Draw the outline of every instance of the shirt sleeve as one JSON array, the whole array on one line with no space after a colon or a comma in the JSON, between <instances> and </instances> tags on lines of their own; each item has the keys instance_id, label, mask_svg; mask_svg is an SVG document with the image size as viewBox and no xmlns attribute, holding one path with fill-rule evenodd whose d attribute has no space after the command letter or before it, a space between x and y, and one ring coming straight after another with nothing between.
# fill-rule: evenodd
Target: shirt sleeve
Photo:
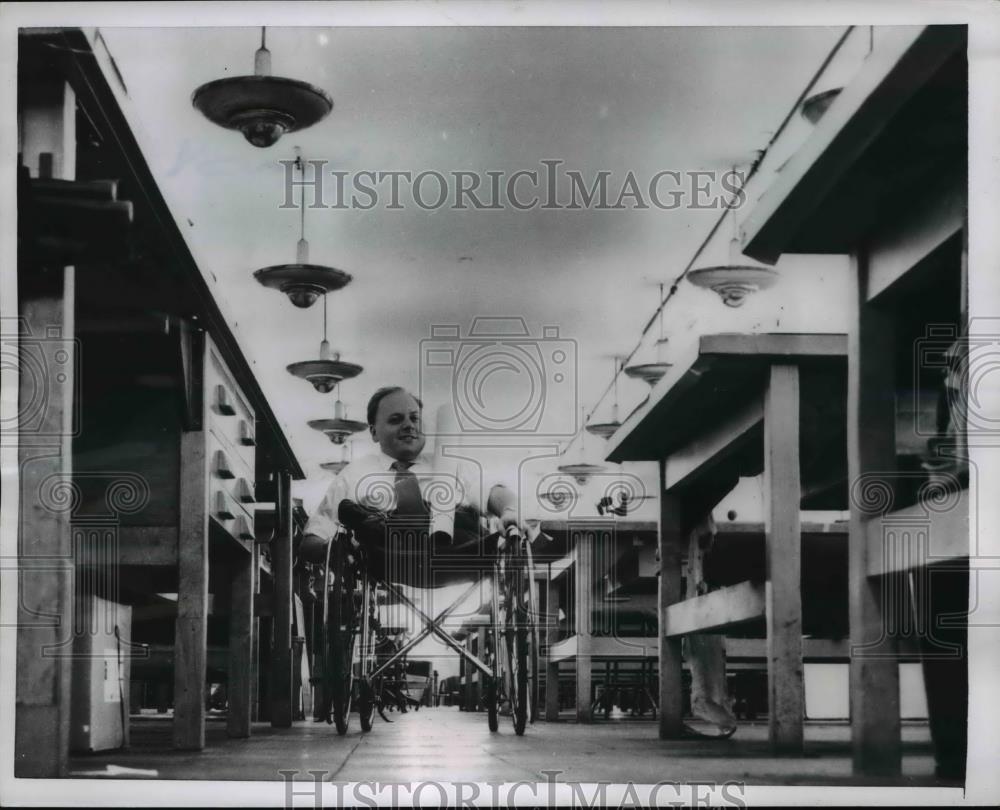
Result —
<instances>
[{"instance_id":1,"label":"shirt sleeve","mask_svg":"<svg viewBox=\"0 0 1000 810\"><path fill-rule=\"evenodd\" d=\"M305 534L314 534L325 539L332 539L340 529L340 524L337 518L340 502L347 497L348 487L348 477L346 468L332 481L325 495L307 523L305 530Z\"/></svg>"},{"instance_id":2,"label":"shirt sleeve","mask_svg":"<svg viewBox=\"0 0 1000 810\"><path fill-rule=\"evenodd\" d=\"M483 491L483 483L479 467L468 462L461 462L458 466L457 473L463 492L460 504L473 508L482 514L485 510L484 505L489 493Z\"/></svg>"}]
</instances>

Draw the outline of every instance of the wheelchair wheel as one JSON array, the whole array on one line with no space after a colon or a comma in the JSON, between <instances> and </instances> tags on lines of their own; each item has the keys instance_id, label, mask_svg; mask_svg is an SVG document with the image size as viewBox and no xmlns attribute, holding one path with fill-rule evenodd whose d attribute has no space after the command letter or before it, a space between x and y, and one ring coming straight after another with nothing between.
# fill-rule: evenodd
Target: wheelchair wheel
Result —
<instances>
[{"instance_id":1,"label":"wheelchair wheel","mask_svg":"<svg viewBox=\"0 0 1000 810\"><path fill-rule=\"evenodd\" d=\"M502 648L501 606L500 585L502 580L499 560L494 567L491 591L491 620L486 661L492 671L491 675L484 675L484 699L487 711L489 731L497 733L499 726L499 711L502 700L504 669L503 663L505 652Z\"/></svg>"},{"instance_id":2,"label":"wheelchair wheel","mask_svg":"<svg viewBox=\"0 0 1000 810\"><path fill-rule=\"evenodd\" d=\"M360 620L360 635L362 640L359 646L355 685L356 703L362 732L371 732L376 709L382 716L382 693L384 681L384 675L371 676L378 664L378 645L377 640L379 623L377 613L378 594L376 586L365 576L362 603L364 607Z\"/></svg>"},{"instance_id":3,"label":"wheelchair wheel","mask_svg":"<svg viewBox=\"0 0 1000 810\"><path fill-rule=\"evenodd\" d=\"M324 636L326 656L324 671L323 695L325 714L328 723L332 721L340 735L346 734L349 725L353 688L353 663L357 633L358 610L355 604L355 574L348 562L344 544L335 539L332 545L336 546L332 554L332 563L329 567L333 580L329 588L325 609Z\"/></svg>"},{"instance_id":4,"label":"wheelchair wheel","mask_svg":"<svg viewBox=\"0 0 1000 810\"><path fill-rule=\"evenodd\" d=\"M528 658L528 632L525 626L519 626L516 621L514 626L506 635L509 652L509 696L511 704L511 711L515 734L524 735L528 714L528 680L527 676Z\"/></svg>"},{"instance_id":5,"label":"wheelchair wheel","mask_svg":"<svg viewBox=\"0 0 1000 810\"><path fill-rule=\"evenodd\" d=\"M527 585L516 562L509 580L505 598L506 606L503 632L506 656L505 655L506 692L510 705L515 734L524 735L528 714L529 693L528 684L529 636L527 603L523 588Z\"/></svg>"},{"instance_id":6,"label":"wheelchair wheel","mask_svg":"<svg viewBox=\"0 0 1000 810\"><path fill-rule=\"evenodd\" d=\"M361 728L363 732L368 732L372 730L374 716L377 706L376 695L373 687L371 683L368 679L364 679L359 682L359 691L358 708Z\"/></svg>"},{"instance_id":7,"label":"wheelchair wheel","mask_svg":"<svg viewBox=\"0 0 1000 810\"><path fill-rule=\"evenodd\" d=\"M539 614L538 585L534 575L534 567L530 541L524 540L526 572L528 580L527 604L528 642L528 699L529 703L528 712L529 722L533 724L538 720L540 683L539 660L540 645L538 620Z\"/></svg>"},{"instance_id":8,"label":"wheelchair wheel","mask_svg":"<svg viewBox=\"0 0 1000 810\"><path fill-rule=\"evenodd\" d=\"M499 699L496 679L491 676L485 676L485 681L484 698L486 703L489 731L496 732L499 727Z\"/></svg>"}]
</instances>

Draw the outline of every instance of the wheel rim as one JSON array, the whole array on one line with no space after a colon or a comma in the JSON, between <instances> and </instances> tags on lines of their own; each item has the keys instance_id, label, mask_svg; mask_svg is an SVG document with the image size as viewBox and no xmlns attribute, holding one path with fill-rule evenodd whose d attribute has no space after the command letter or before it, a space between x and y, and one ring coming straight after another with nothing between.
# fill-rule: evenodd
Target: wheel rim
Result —
<instances>
[{"instance_id":1,"label":"wheel rim","mask_svg":"<svg viewBox=\"0 0 1000 810\"><path fill-rule=\"evenodd\" d=\"M354 593L353 583L349 580L342 556L342 549L338 548L336 581L332 600L334 606L328 625L330 637L328 666L329 698L324 694L324 702L328 710L328 718L331 711L339 733L344 734L349 726L353 689L353 666L357 632L353 607Z\"/></svg>"},{"instance_id":2,"label":"wheel rim","mask_svg":"<svg viewBox=\"0 0 1000 810\"><path fill-rule=\"evenodd\" d=\"M539 700L539 653L538 606L537 582L535 578L533 556L530 542L524 540L526 572L528 578L527 605L528 639L529 646L528 655L528 678L529 722L534 723L537 719Z\"/></svg>"},{"instance_id":3,"label":"wheel rim","mask_svg":"<svg viewBox=\"0 0 1000 810\"><path fill-rule=\"evenodd\" d=\"M508 697L510 701L512 720L516 734L523 734L528 715L527 706L528 699L527 678L528 629L526 607L523 603L523 572L518 568L512 573L507 598L508 609L506 638L508 655Z\"/></svg>"}]
</instances>

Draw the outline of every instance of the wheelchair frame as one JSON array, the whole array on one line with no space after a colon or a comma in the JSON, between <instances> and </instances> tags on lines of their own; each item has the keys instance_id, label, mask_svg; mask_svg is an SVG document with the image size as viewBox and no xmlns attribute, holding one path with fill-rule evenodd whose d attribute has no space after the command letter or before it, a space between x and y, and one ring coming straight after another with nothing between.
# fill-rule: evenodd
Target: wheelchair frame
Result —
<instances>
[{"instance_id":1,"label":"wheelchair frame","mask_svg":"<svg viewBox=\"0 0 1000 810\"><path fill-rule=\"evenodd\" d=\"M353 707L358 710L362 732L371 731L375 711L389 723L384 713L386 674L425 638L434 635L479 670L482 675L489 730L498 731L500 714L509 710L516 735L523 735L528 722L535 723L538 714L539 648L537 587L530 538L513 526L498 547L491 574L485 574L491 585L488 649L475 655L449 634L441 625L481 583L483 578L474 579L459 597L433 618L412 601L396 583L370 578L363 548L349 532L340 533L328 544L323 574L325 585L321 717L335 724L339 735L347 734ZM424 627L391 655L380 660L375 652L381 604L390 598L409 609L420 619Z\"/></svg>"}]
</instances>

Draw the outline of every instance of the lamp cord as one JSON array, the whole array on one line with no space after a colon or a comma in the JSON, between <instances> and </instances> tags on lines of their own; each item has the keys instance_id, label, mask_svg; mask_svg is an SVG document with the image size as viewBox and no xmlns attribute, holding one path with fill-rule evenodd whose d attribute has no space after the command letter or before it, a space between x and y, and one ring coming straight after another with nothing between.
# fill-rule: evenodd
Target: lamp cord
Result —
<instances>
[{"instance_id":1,"label":"lamp cord","mask_svg":"<svg viewBox=\"0 0 1000 810\"><path fill-rule=\"evenodd\" d=\"M300 238L304 240L304 215L305 211L304 200L304 163L301 158L301 153L300 155L297 149L296 162L300 175Z\"/></svg>"},{"instance_id":2,"label":"lamp cord","mask_svg":"<svg viewBox=\"0 0 1000 810\"><path fill-rule=\"evenodd\" d=\"M618 405L618 395L617 382L619 370L619 361L620 359L617 355L613 357L613 374L614 396L614 406L617 411Z\"/></svg>"},{"instance_id":3,"label":"lamp cord","mask_svg":"<svg viewBox=\"0 0 1000 810\"><path fill-rule=\"evenodd\" d=\"M664 336L663 327L663 308L662 306L658 308L659 328L659 340L661 344ZM663 290L664 286L663 282L659 282L659 297L662 302L663 299Z\"/></svg>"}]
</instances>

